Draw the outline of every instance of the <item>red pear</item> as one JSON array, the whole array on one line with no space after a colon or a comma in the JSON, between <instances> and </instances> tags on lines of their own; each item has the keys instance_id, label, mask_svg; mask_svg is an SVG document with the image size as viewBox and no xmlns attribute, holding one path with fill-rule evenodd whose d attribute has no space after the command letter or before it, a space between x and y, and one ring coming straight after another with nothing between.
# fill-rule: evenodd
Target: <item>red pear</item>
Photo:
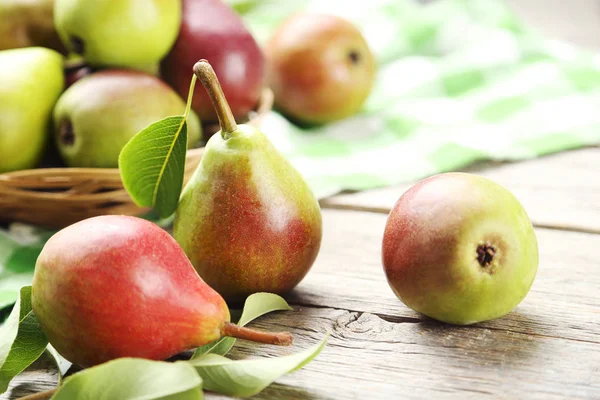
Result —
<instances>
[{"instance_id":1,"label":"red pear","mask_svg":"<svg viewBox=\"0 0 600 400\"><path fill-rule=\"evenodd\" d=\"M137 357L158 360L164 360L183 351L197 347L228 335L275 344L290 344L291 336L286 333L279 334L254 331L231 324L229 310L223 298L200 278L175 240L159 226L141 218L124 216L100 216L78 222L56 233L45 245L36 263L32 287L32 307L49 341L61 355L79 366L86 367L122 357Z\"/></svg>"},{"instance_id":2,"label":"red pear","mask_svg":"<svg viewBox=\"0 0 600 400\"><path fill-rule=\"evenodd\" d=\"M161 64L161 75L183 98L187 98L192 68L199 59L206 59L213 67L219 77L220 82L235 118L239 120L245 120L249 112L257 106L265 82L264 57L260 48L237 14L221 0L183 0L182 23L178 39L168 55ZM217 117L209 97L203 87L196 87L194 94L192 106L203 122L216 121Z\"/></svg>"},{"instance_id":3,"label":"red pear","mask_svg":"<svg viewBox=\"0 0 600 400\"><path fill-rule=\"evenodd\" d=\"M382 246L382 259L388 282L395 294L410 308L437 320L454 324L465 325L497 318L507 314L523 300L533 283L538 267L538 249L535 233L526 211L512 193L497 183L478 175L452 172L429 177L416 184L401 196L390 213L385 229Z\"/></svg>"},{"instance_id":4,"label":"red pear","mask_svg":"<svg viewBox=\"0 0 600 400\"><path fill-rule=\"evenodd\" d=\"M332 15L303 12L295 14L282 23L273 34L265 48L268 70L268 82L274 93L276 107L280 112L297 121L310 124L322 124L343 119L358 113L371 92L374 81L376 68L374 55L358 27L345 19Z\"/></svg>"}]
</instances>

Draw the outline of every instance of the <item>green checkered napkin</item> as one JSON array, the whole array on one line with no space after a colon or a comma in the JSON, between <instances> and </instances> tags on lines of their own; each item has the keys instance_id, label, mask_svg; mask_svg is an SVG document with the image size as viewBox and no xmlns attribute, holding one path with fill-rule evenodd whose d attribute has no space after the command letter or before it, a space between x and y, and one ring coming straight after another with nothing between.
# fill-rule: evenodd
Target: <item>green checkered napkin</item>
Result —
<instances>
[{"instance_id":1,"label":"green checkered napkin","mask_svg":"<svg viewBox=\"0 0 600 400\"><path fill-rule=\"evenodd\" d=\"M276 25L293 11L310 10L336 14L351 20L361 28L377 57L379 67L377 83L362 113L350 119L317 129L301 130L275 112L270 113L261 128L307 179L319 197L325 197L345 189L360 190L389 185L463 167L479 160L519 160L600 142L600 55L592 54L562 42L541 37L517 19L503 3L498 1L441 0L418 3L413 0L228 0L244 18L259 43L264 43ZM14 301L19 287L29 282L35 259L44 242L51 233L16 224L7 232L0 232L0 307Z\"/></svg>"}]
</instances>

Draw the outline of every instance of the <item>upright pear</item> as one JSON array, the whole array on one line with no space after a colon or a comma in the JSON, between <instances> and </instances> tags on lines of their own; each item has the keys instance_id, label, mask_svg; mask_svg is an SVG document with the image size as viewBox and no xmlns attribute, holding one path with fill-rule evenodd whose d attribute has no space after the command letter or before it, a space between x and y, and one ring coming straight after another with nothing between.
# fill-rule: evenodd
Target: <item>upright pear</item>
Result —
<instances>
[{"instance_id":1,"label":"upright pear","mask_svg":"<svg viewBox=\"0 0 600 400\"><path fill-rule=\"evenodd\" d=\"M292 340L291 334L262 332L230 324L230 312L223 298L200 278L172 236L155 224L137 217L107 215L87 219L64 228L49 239L37 259L32 285L32 309L49 341L60 354L73 363L82 367L88 367L121 357L134 357L158 360L163 360L182 352L211 342L223 336L232 336L266 343L288 345Z\"/></svg>"},{"instance_id":2,"label":"upright pear","mask_svg":"<svg viewBox=\"0 0 600 400\"><path fill-rule=\"evenodd\" d=\"M17 170L33 168L38 164L43 154L50 132L52 110L64 87L63 64L63 58L61 54L49 49L37 47L24 48L0 51L0 173Z\"/></svg>"},{"instance_id":3,"label":"upright pear","mask_svg":"<svg viewBox=\"0 0 600 400\"><path fill-rule=\"evenodd\" d=\"M174 235L203 279L229 301L237 301L250 294L262 291L285 294L297 285L305 276L317 257L322 237L322 219L319 204L310 188L301 175L280 153L264 134L252 126L236 124L212 67L205 59L193 66L195 71L213 100L222 129L207 142L201 163L184 189L174 218Z\"/></svg>"},{"instance_id":4,"label":"upright pear","mask_svg":"<svg viewBox=\"0 0 600 400\"><path fill-rule=\"evenodd\" d=\"M135 67L145 64L156 64L167 54L177 37L181 22L181 0L149 0L140 2L135 0L93 0L55 0L54 22L64 44L71 52L81 55L91 66L112 66Z\"/></svg>"},{"instance_id":5,"label":"upright pear","mask_svg":"<svg viewBox=\"0 0 600 400\"><path fill-rule=\"evenodd\" d=\"M136 133L157 120L174 115L183 115L186 106L182 98L160 79L152 75L138 71L117 69L107 69L92 74L78 80L63 93L54 109L55 139L61 155L67 165L73 167L93 167L116 168L118 164L118 157L122 148ZM200 139L201 129L200 121L196 114L191 112L188 119L188 147L194 147Z\"/></svg>"}]
</instances>

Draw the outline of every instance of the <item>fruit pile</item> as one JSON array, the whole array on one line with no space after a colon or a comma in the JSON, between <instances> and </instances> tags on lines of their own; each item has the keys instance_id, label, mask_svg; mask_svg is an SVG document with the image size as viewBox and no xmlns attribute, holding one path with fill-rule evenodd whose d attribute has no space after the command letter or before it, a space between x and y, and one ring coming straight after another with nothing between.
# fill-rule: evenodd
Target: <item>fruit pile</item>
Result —
<instances>
[{"instance_id":1,"label":"fruit pile","mask_svg":"<svg viewBox=\"0 0 600 400\"><path fill-rule=\"evenodd\" d=\"M3 168L25 168L41 155L17 150L35 143L38 153L44 148L45 116L53 118L56 143L67 165L119 167L125 187L136 201L145 202L173 219L173 234L142 218L115 215L90 218L68 226L52 236L37 259L31 290L22 292L20 307L30 306L33 322L24 318L5 328L10 329L27 320L28 327L12 335L12 342L0 344L11 350L1 363L13 356L33 363L36 352L17 344L36 332L67 360L87 369L67 379L56 394L58 398L95 398L78 378L102 371L93 367L115 367L111 362L128 359L164 361L193 348L199 356L189 360L211 389L234 395L253 395L282 374L293 371L313 359L323 346L267 369L269 378L260 379L260 371L233 367L234 361L209 357L224 353L223 336L290 346L291 334L256 331L243 327L244 315L233 325L229 308L259 294L285 296L307 276L321 250L322 218L319 202L299 172L282 156L264 133L244 122L258 100L263 84L263 60L254 41L231 10L218 0L149 1L146 9L131 8L139 2L56 0L54 16L63 45L86 62L63 94L62 56L52 50L36 47L0 52L0 79L11 76L0 89L13 100L0 103L1 128ZM402 195L389 215L382 239L382 262L390 288L406 306L442 322L465 325L502 317L522 301L533 283L539 263L535 232L525 210L509 191L488 179L465 173L446 173L422 180ZM375 69L367 46L353 26L332 16L294 15L282 25L268 45L264 65L280 111L305 124L324 123L356 113L369 92ZM208 139L203 156L192 178L182 187L182 157L200 138L201 120L218 121L220 130ZM155 75L135 69L157 63L168 85ZM231 377L236 375L244 388L231 389ZM336 68L313 68L322 61ZM330 37L340 41L333 47L326 46ZM143 380L144 367L133 380ZM131 24L118 24L129 16ZM305 39L299 46L294 40L298 37ZM203 85L194 90L197 78ZM14 309L15 318L24 310Z\"/></svg>"},{"instance_id":2,"label":"fruit pile","mask_svg":"<svg viewBox=\"0 0 600 400\"><path fill-rule=\"evenodd\" d=\"M0 31L5 33L0 40L0 173L46 166L117 168L120 150L142 128L162 118L183 113L192 75L192 67L200 59L207 59L215 70L235 118L246 122L257 108L264 90L271 88L277 110L298 123L321 124L347 117L359 111L370 92L375 72L374 59L364 38L356 27L343 19L328 15L297 14L284 21L264 48L260 47L237 13L221 0L175 0L139 2L130 0L121 1L49 0L17 1L0 4ZM200 147L213 134L216 116L209 98L204 89L198 88L193 93L192 111L187 119L188 148Z\"/></svg>"}]
</instances>

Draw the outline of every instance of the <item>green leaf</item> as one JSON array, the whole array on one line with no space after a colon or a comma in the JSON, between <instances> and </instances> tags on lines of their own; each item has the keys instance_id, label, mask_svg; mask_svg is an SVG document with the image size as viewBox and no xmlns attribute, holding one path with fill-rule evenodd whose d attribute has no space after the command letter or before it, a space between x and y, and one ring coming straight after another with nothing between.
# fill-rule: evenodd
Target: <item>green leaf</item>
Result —
<instances>
[{"instance_id":1,"label":"green leaf","mask_svg":"<svg viewBox=\"0 0 600 400\"><path fill-rule=\"evenodd\" d=\"M257 394L281 376L300 369L311 361L321 352L325 345L329 334L318 344L304 351L292 355L275 358L240 360L235 361L216 354L207 354L193 360L187 361L194 367L203 380L205 389L232 396L247 397Z\"/></svg>"},{"instance_id":2,"label":"green leaf","mask_svg":"<svg viewBox=\"0 0 600 400\"><path fill-rule=\"evenodd\" d=\"M138 206L143 207L152 207L161 218L166 218L174 212L178 203L183 184L187 146L187 125L185 116L170 116L150 125L139 132L125 145L119 156L119 168L124 187Z\"/></svg>"},{"instance_id":3,"label":"green leaf","mask_svg":"<svg viewBox=\"0 0 600 400\"><path fill-rule=\"evenodd\" d=\"M51 400L70 400L74 399L83 400L148 400L152 399L187 400L202 399L202 380L191 366L185 362L170 362L154 361L137 358L119 358L79 372L67 378Z\"/></svg>"},{"instance_id":4,"label":"green leaf","mask_svg":"<svg viewBox=\"0 0 600 400\"><path fill-rule=\"evenodd\" d=\"M33 313L31 305L31 286L25 286L21 288L19 297L13 309L6 322L2 327L0 331L0 393L4 393L7 389L9 384L12 379L39 358L46 348L48 342L41 328L37 319Z\"/></svg>"},{"instance_id":5,"label":"green leaf","mask_svg":"<svg viewBox=\"0 0 600 400\"><path fill-rule=\"evenodd\" d=\"M282 310L293 310L284 299L276 294L268 293L254 293L247 298L245 302L242 314L237 325L244 326L255 319L270 312ZM227 354L236 342L236 338L225 337L221 339L198 348L196 350L191 358L194 359L208 353L223 355Z\"/></svg>"}]
</instances>

